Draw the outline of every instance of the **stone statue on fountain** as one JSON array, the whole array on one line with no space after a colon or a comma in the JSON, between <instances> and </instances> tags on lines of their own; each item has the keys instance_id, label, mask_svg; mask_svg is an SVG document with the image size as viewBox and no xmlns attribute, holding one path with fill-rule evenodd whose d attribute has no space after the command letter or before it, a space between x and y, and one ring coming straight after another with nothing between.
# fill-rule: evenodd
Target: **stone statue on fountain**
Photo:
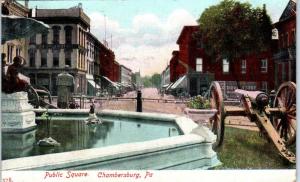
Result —
<instances>
[{"instance_id":1,"label":"stone statue on fountain","mask_svg":"<svg viewBox=\"0 0 300 182\"><path fill-rule=\"evenodd\" d=\"M26 91L29 85L29 83L19 77L19 73L23 66L26 62L24 58L17 56L13 59L13 64L9 65L5 74L6 63L5 58L5 54L1 54L2 62L2 92L1 97L2 127L2 132L23 132L29 130L34 129L36 125L35 120L35 113L33 112L33 108L28 102L28 95Z\"/></svg>"},{"instance_id":2,"label":"stone statue on fountain","mask_svg":"<svg viewBox=\"0 0 300 182\"><path fill-rule=\"evenodd\" d=\"M29 84L28 82L24 80L19 77L19 73L22 68L26 63L25 59L20 56L16 56L13 60L13 64L9 65L5 75L5 61L3 57L2 60L2 92L9 94L16 92L25 91L26 91L27 88Z\"/></svg>"}]
</instances>

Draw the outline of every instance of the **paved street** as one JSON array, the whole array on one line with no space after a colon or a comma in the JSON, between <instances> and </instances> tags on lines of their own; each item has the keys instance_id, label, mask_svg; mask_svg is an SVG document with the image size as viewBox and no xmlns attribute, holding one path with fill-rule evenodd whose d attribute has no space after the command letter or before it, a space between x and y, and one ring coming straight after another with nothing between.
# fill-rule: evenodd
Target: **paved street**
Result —
<instances>
[{"instance_id":1,"label":"paved street","mask_svg":"<svg viewBox=\"0 0 300 182\"><path fill-rule=\"evenodd\" d=\"M184 115L183 111L186 106L182 103L167 103L155 101L151 101L147 100L148 101L143 101L143 112L169 113L170 114ZM124 101L118 100L114 100L112 101L101 101L103 102L97 104L97 109L107 109L122 110L135 111L136 109L136 102L133 100L128 101L128 100ZM226 126L235 127L252 130L258 131L258 129L255 124L255 123L250 122L247 117L240 116L236 117L227 117L225 121ZM144 98L163 99L174 99L174 96L170 95L167 95L161 96L156 88L145 88L143 89L142 90L142 97ZM135 98L136 96L136 92L130 92L126 94L122 97L126 97ZM227 106L225 107L229 107L231 106Z\"/></svg>"}]
</instances>

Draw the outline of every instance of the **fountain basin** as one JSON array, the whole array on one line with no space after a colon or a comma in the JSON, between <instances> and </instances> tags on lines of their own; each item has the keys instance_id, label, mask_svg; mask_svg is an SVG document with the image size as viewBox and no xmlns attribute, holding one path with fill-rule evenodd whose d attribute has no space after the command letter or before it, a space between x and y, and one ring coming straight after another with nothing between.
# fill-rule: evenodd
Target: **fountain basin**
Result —
<instances>
[{"instance_id":1,"label":"fountain basin","mask_svg":"<svg viewBox=\"0 0 300 182\"><path fill-rule=\"evenodd\" d=\"M172 123L178 128L180 135L143 141L124 143L98 148L94 148L58 153L18 158L3 160L3 170L69 170L67 169L78 170L111 169L118 170L172 169L205 169L212 168L220 164L216 154L212 149L212 144L216 138L214 134L209 131L206 127L198 125L188 118L169 114L145 113L122 111L105 110L96 114L101 118L107 121L127 118L135 121L139 123L151 123L159 125L163 123ZM88 110L73 110L49 109L47 113L55 113L59 115L59 119L64 118L80 116L84 114L88 117ZM41 109L34 110L38 114L46 111ZM53 120L58 119L53 116ZM42 119L38 117L36 119Z\"/></svg>"}]
</instances>

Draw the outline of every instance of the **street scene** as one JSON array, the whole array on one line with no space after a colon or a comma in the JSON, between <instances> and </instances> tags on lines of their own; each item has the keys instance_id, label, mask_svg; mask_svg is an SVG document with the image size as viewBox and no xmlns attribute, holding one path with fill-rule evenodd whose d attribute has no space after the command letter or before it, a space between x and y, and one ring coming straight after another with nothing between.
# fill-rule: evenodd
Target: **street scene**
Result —
<instances>
[{"instance_id":1,"label":"street scene","mask_svg":"<svg viewBox=\"0 0 300 182\"><path fill-rule=\"evenodd\" d=\"M149 1L120 0L86 1L69 0L59 1L1 0L1 23L2 27L1 42L2 88L1 101L2 165L4 171L39 171L132 170L189 170L208 169L213 170L236 169L296 169L296 8L297 0L266 1L222 0L203 1L191 0L187 3L183 0ZM97 172L97 178L150 178L154 175L148 171L144 174ZM43 178L68 178L73 175L83 177L85 173L52 173L46 172Z\"/></svg>"}]
</instances>

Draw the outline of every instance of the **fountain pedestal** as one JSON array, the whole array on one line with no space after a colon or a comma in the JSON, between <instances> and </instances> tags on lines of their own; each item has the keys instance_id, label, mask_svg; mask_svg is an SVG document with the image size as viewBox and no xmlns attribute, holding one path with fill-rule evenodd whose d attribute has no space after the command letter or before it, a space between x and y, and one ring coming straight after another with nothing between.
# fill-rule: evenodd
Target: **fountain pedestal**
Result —
<instances>
[{"instance_id":1,"label":"fountain pedestal","mask_svg":"<svg viewBox=\"0 0 300 182\"><path fill-rule=\"evenodd\" d=\"M35 120L35 113L33 112L33 108L28 102L28 97L26 92L15 92L17 93L8 94L2 93L1 96L1 108L2 116L1 121L2 132L23 132L28 131L35 128L36 125Z\"/></svg>"}]
</instances>

